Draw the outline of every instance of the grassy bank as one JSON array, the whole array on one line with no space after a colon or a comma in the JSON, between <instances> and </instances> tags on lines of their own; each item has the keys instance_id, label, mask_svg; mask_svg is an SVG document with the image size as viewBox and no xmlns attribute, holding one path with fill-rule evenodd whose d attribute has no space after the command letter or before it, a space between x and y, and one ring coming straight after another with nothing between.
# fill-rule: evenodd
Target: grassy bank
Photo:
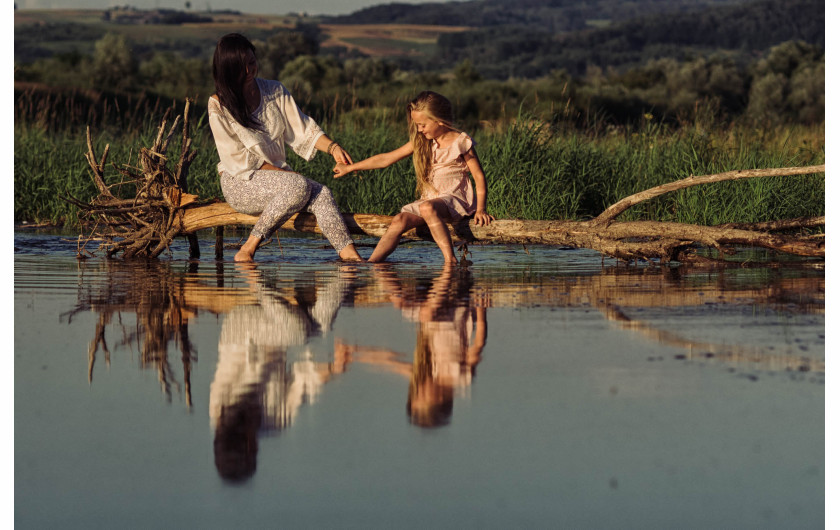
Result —
<instances>
[{"instance_id":1,"label":"grassy bank","mask_svg":"<svg viewBox=\"0 0 840 530\"><path fill-rule=\"evenodd\" d=\"M703 175L738 169L797 166L824 163L824 127L795 126L757 129L739 125L722 128L697 123L668 128L647 120L632 129L617 129L596 135L582 131L558 131L534 120L521 119L469 132L474 138L489 184L488 211L498 218L546 219L582 219L595 216L612 203L635 192L692 175ZM86 150L83 127L48 127L42 122L16 119L14 130L14 214L16 222L49 222L73 226L76 221L76 209L59 198L62 194L88 201L95 193L84 156ZM746 222L825 214L824 175L801 177L755 179L704 186L673 193L638 206L624 214L624 219L651 219L703 224ZM309 164L292 155L290 163L298 171L331 187L342 211L394 215L402 205L413 200L414 178L410 159L389 168L334 180L331 158L321 153ZM323 125L327 132L341 143L356 160L400 146L406 139L406 128L383 112L360 119L348 115ZM99 154L107 143L111 145L110 161L118 165L136 163L138 148L152 144L158 118L146 114L149 123L118 127L100 125L93 133ZM202 110L194 113L194 147L199 153L190 170L189 191L204 198L221 196L215 169L217 157ZM120 180L116 169L109 168L114 182Z\"/></svg>"}]
</instances>

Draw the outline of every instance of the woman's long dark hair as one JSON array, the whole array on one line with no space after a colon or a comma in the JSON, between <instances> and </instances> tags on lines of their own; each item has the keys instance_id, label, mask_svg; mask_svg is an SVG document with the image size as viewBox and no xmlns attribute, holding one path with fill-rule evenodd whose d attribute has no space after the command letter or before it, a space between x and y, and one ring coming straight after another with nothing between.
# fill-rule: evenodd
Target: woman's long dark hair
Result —
<instances>
[{"instance_id":1,"label":"woman's long dark hair","mask_svg":"<svg viewBox=\"0 0 840 530\"><path fill-rule=\"evenodd\" d=\"M223 108L227 109L238 123L247 128L259 128L260 124L252 117L247 107L243 90L247 74L246 67L249 52L255 52L255 47L246 37L237 33L229 33L220 39L215 50L212 66L216 92Z\"/></svg>"}]
</instances>

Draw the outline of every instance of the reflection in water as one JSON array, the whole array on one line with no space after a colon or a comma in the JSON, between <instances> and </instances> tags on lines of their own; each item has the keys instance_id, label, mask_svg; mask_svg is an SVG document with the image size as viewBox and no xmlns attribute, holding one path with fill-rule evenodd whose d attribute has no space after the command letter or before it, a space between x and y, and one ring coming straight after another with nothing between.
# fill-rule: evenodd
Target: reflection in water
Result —
<instances>
[{"instance_id":1,"label":"reflection in water","mask_svg":"<svg viewBox=\"0 0 840 530\"><path fill-rule=\"evenodd\" d=\"M289 347L305 345L310 337L328 331L331 327L352 278L352 269L346 266L322 281L308 282L284 289L270 288L261 272L253 265L241 265L240 270L253 294L256 304L236 306L225 315L220 336L217 368L210 390L210 420L215 433L214 450L217 469L223 478L237 480L249 477L256 471L257 433L283 429L292 423L301 404L315 402L322 386L336 374L344 371L343 363L314 362L311 358L287 363L286 352Z\"/></svg>"},{"instance_id":2,"label":"reflection in water","mask_svg":"<svg viewBox=\"0 0 840 530\"><path fill-rule=\"evenodd\" d=\"M78 313L91 311L98 314L98 323L88 349L88 381L92 382L97 353L102 350L106 365L110 365L111 353L106 336L106 327L117 327L118 338L114 347L138 348L141 368L155 368L163 391L169 400L174 386L179 392L181 388L169 358L169 344L174 341L179 349L183 373L183 390L187 404L191 406L190 371L191 365L197 358L188 333L188 322L204 307L188 302L184 292L190 290L189 279L174 273L167 264L156 261L143 261L121 262L108 260L94 263L81 260L76 308L60 316L70 325Z\"/></svg>"},{"instance_id":3,"label":"reflection in water","mask_svg":"<svg viewBox=\"0 0 840 530\"><path fill-rule=\"evenodd\" d=\"M373 365L405 377L408 386L407 415L412 424L426 428L450 423L456 395L468 392L487 341L487 307L537 307L594 309L622 329L660 344L683 349L682 359L699 358L770 370L825 374L824 357L802 355L803 345L780 345L779 349L731 340L699 340L689 337L697 328L679 327L696 315L705 315L707 326L709 308L757 308L795 315L821 315L824 311L824 276L821 271L791 273L769 267L761 270L707 270L623 267L603 269L599 273L567 275L550 270L488 268L475 270L447 267L437 270L413 267L328 264L299 268L281 265L241 266L219 263L210 274L192 262L180 270L164 261L81 261L76 308L62 316L68 324L82 311L96 312L98 320L88 351L88 377L92 384L96 358L101 350L107 364L119 348L137 349L142 368L154 368L166 397L182 390L188 407L192 405L190 370L199 355L189 335L189 322L203 311L223 316L218 347L218 361L209 392L209 419L214 431L214 450L218 474L229 480L245 480L256 472L257 436L290 427L303 404L315 402L323 386L353 362ZM394 306L406 320L417 323L413 359L409 361L397 351L377 347L377 322L366 323L366 345L335 336L332 357L319 363L310 355L288 357L289 347L306 347L311 338L329 332L341 307ZM679 309L686 320L665 317L667 308ZM654 314L669 327L666 331L649 323ZM178 354L176 363L169 360L170 349ZM183 374L175 374L179 360Z\"/></svg>"},{"instance_id":4,"label":"reflection in water","mask_svg":"<svg viewBox=\"0 0 840 530\"><path fill-rule=\"evenodd\" d=\"M471 271L446 265L440 274L427 285L414 281L401 283L395 273L385 265L374 268L374 277L379 287L406 319L417 323L417 339L412 363L400 362L398 352L357 345L343 345L345 353L354 361L376 364L408 377L410 382L407 409L411 423L423 427L435 427L449 424L453 409L455 389L465 389L471 382L487 338L486 310L484 306L474 306L471 297L473 284Z\"/></svg>"}]
</instances>

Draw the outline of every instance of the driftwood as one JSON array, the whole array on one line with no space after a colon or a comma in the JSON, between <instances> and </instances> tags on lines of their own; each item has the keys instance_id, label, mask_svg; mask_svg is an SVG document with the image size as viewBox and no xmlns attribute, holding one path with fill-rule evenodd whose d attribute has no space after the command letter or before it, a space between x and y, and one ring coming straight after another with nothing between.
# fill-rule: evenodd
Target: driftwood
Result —
<instances>
[{"instance_id":1,"label":"driftwood","mask_svg":"<svg viewBox=\"0 0 840 530\"><path fill-rule=\"evenodd\" d=\"M690 177L653 188L627 197L609 207L599 217L584 221L557 220L547 221L498 219L488 226L480 227L466 219L450 227L453 239L467 243L480 242L559 245L576 248L588 248L622 260L703 261L695 252L698 247L715 248L722 254L733 253L732 247L759 247L799 256L825 258L825 238L806 234L781 234L780 231L803 230L825 225L824 216L770 221L761 223L708 226L652 221L619 222L615 219L630 207L665 193L694 186L747 178L806 175L825 172L825 165L803 167L742 170L711 175ZM167 148L182 120L178 116L165 136L168 114L164 117L153 145L140 151L140 168L115 168L124 178L118 183L110 186L105 183L104 169L109 147L97 159L88 129L88 159L100 195L87 204L72 197L64 198L80 207L80 216L93 226L92 234L79 238L79 256L92 255L86 244L97 239L108 257L121 253L126 258L138 256L157 257L177 235L189 238L191 257L200 256L195 231L216 227L217 233L216 258L222 255L221 234L224 226L255 224L257 217L236 212L224 202L199 202L197 196L186 193L185 184L190 164L195 157L188 131L189 99L184 114L180 157L172 170L168 168ZM383 236L392 218L388 216L365 214L342 214L351 233L376 237ZM299 212L284 224L280 229L321 233L312 214ZM121 199L112 194L111 188L134 185L134 199ZM406 239L432 239L427 230L419 229L404 234Z\"/></svg>"}]
</instances>

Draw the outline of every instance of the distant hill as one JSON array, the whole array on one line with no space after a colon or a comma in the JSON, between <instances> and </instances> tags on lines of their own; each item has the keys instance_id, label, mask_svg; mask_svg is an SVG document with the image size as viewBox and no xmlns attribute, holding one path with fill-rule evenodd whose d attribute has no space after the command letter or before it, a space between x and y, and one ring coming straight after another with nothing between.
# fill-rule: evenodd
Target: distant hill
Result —
<instances>
[{"instance_id":1,"label":"distant hill","mask_svg":"<svg viewBox=\"0 0 840 530\"><path fill-rule=\"evenodd\" d=\"M583 74L589 66L612 67L635 66L653 58L670 57L681 59L695 55L723 51L746 60L774 45L791 40L799 40L825 48L825 5L823 0L758 0L736 5L714 5L693 11L650 15L612 24L606 27L559 34L529 26L484 27L474 31L441 35L438 41L438 53L431 67L456 64L468 59L483 76L494 78L541 76L555 70L564 69L574 75ZM525 0L517 4L529 3Z\"/></svg>"},{"instance_id":2,"label":"distant hill","mask_svg":"<svg viewBox=\"0 0 840 530\"><path fill-rule=\"evenodd\" d=\"M469 0L471 1L421 4L394 3L377 5L346 15L324 19L330 23L345 24L378 24L389 23L468 26L481 28L516 25L534 27L552 32L575 31L589 27L613 23L646 16L669 13L683 13L712 7L745 4L748 0Z\"/></svg>"}]
</instances>

